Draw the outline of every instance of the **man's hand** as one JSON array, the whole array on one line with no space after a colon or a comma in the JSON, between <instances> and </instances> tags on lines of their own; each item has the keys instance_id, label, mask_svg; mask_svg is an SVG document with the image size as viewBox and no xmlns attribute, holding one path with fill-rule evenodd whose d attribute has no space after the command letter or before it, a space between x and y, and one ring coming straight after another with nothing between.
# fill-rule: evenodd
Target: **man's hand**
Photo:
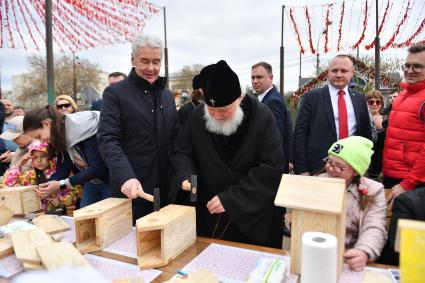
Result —
<instances>
[{"instance_id":1,"label":"man's hand","mask_svg":"<svg viewBox=\"0 0 425 283\"><path fill-rule=\"evenodd\" d=\"M53 193L55 193L59 191L60 187L60 182L58 181L50 181L39 185L39 187L35 189L35 191L40 198L45 198L49 196Z\"/></svg>"},{"instance_id":2,"label":"man's hand","mask_svg":"<svg viewBox=\"0 0 425 283\"><path fill-rule=\"evenodd\" d=\"M310 176L310 173L308 172L302 172L304 173L300 173L299 175L308 176Z\"/></svg>"},{"instance_id":3,"label":"man's hand","mask_svg":"<svg viewBox=\"0 0 425 283\"><path fill-rule=\"evenodd\" d=\"M392 206L394 199L398 196L407 191L399 184L397 184L393 186L390 193L387 196L387 205Z\"/></svg>"},{"instance_id":4,"label":"man's hand","mask_svg":"<svg viewBox=\"0 0 425 283\"><path fill-rule=\"evenodd\" d=\"M143 190L142 186L138 180L134 178L128 180L123 184L121 188L121 192L126 195L129 199L134 199L145 194L145 193Z\"/></svg>"},{"instance_id":5,"label":"man's hand","mask_svg":"<svg viewBox=\"0 0 425 283\"><path fill-rule=\"evenodd\" d=\"M186 179L186 180L183 181L181 187L182 190L186 191L190 191L191 189L191 185L190 181Z\"/></svg>"},{"instance_id":6,"label":"man's hand","mask_svg":"<svg viewBox=\"0 0 425 283\"><path fill-rule=\"evenodd\" d=\"M350 249L346 251L345 251L343 255L347 264L352 271L362 271L367 263L368 257L366 253L360 250L356 249Z\"/></svg>"},{"instance_id":7,"label":"man's hand","mask_svg":"<svg viewBox=\"0 0 425 283\"><path fill-rule=\"evenodd\" d=\"M210 213L213 214L217 214L225 212L225 210L218 196L214 196L207 204L207 207Z\"/></svg>"}]
</instances>

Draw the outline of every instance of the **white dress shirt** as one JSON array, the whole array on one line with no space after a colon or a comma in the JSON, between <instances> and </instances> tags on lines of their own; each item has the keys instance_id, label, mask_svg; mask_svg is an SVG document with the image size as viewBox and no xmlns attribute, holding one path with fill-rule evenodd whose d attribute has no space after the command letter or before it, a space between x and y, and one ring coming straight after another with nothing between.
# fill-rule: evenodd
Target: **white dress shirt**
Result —
<instances>
[{"instance_id":1,"label":"white dress shirt","mask_svg":"<svg viewBox=\"0 0 425 283\"><path fill-rule=\"evenodd\" d=\"M353 135L356 131L357 129L356 119L353 104L348 91L348 86L344 86L346 87L343 89L345 93L344 97L346 105L347 111L348 128L348 132L349 136ZM334 115L335 123L336 128L337 140L339 140L339 123L338 100L338 96L339 89L337 89L330 84L328 84L331 101Z\"/></svg>"},{"instance_id":2,"label":"white dress shirt","mask_svg":"<svg viewBox=\"0 0 425 283\"><path fill-rule=\"evenodd\" d=\"M257 98L261 103L263 99L267 93L267 92L273 88L273 84L272 86L259 95L258 94Z\"/></svg>"}]
</instances>

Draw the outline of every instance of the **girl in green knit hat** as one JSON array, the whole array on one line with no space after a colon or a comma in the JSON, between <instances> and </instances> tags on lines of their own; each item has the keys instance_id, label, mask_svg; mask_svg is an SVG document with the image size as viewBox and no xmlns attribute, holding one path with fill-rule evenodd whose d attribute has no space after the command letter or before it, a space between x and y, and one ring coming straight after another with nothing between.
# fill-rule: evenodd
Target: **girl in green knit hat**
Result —
<instances>
[{"instance_id":1,"label":"girl in green knit hat","mask_svg":"<svg viewBox=\"0 0 425 283\"><path fill-rule=\"evenodd\" d=\"M347 206L346 231L345 247L344 258L351 270L358 271L363 270L367 262L373 261L379 257L386 240L386 203L384 189L382 184L370 179L363 177L369 167L373 150L372 151L373 144L370 140L359 136L352 136L335 142L328 151L329 156L324 159L325 163L326 175L332 178L340 178L345 180L347 192L346 194Z\"/></svg>"}]
</instances>

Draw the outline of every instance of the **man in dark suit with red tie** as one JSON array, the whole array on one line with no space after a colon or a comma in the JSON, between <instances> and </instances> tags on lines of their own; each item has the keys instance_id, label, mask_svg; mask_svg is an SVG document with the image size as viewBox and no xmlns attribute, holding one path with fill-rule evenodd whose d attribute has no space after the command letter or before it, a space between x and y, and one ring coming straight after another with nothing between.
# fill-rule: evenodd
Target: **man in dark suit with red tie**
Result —
<instances>
[{"instance_id":1,"label":"man in dark suit with red tie","mask_svg":"<svg viewBox=\"0 0 425 283\"><path fill-rule=\"evenodd\" d=\"M294 131L294 150L293 154L295 174L313 175L319 172L324 166L323 158L327 157L327 151L332 144L338 140L349 136L356 135L371 139L371 125L367 105L364 95L353 90L348 87L349 82L353 76L354 70L353 62L349 56L345 55L337 55L328 63L328 85L318 89L313 90L304 94L302 98L298 114Z\"/></svg>"}]
</instances>

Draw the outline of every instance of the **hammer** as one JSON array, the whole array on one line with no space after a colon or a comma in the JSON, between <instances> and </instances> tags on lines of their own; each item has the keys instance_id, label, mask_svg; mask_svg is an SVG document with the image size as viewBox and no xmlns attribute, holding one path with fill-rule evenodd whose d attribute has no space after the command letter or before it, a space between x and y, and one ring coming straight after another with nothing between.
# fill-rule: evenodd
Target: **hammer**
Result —
<instances>
[{"instance_id":1,"label":"hammer","mask_svg":"<svg viewBox=\"0 0 425 283\"><path fill-rule=\"evenodd\" d=\"M143 192L138 191L138 196L145 199L146 200L153 203L153 207L154 211L159 211L160 209L160 188L154 188L154 193L153 195Z\"/></svg>"}]
</instances>

